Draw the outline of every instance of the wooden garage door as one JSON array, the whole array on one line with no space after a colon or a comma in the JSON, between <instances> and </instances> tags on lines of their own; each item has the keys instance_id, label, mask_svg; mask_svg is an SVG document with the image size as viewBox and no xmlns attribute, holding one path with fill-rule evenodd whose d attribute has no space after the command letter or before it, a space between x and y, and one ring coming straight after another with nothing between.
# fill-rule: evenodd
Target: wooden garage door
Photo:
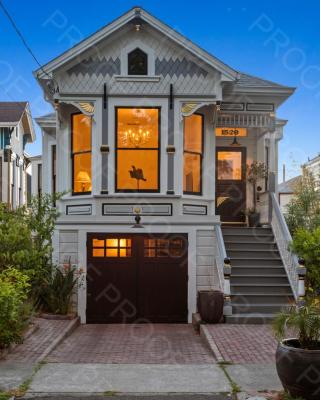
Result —
<instances>
[{"instance_id":1,"label":"wooden garage door","mask_svg":"<svg viewBox=\"0 0 320 400\"><path fill-rule=\"evenodd\" d=\"M87 322L96 323L164 322L187 322L187 300L188 274L187 235L182 234L149 236L140 234L129 235L125 234L100 234L88 234L88 262L87 285Z\"/></svg>"}]
</instances>

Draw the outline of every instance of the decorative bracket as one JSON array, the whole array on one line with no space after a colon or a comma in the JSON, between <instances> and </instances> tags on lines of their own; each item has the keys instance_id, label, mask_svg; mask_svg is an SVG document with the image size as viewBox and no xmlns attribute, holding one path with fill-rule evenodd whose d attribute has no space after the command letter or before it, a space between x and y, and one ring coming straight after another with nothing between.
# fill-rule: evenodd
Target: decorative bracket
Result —
<instances>
[{"instance_id":1,"label":"decorative bracket","mask_svg":"<svg viewBox=\"0 0 320 400\"><path fill-rule=\"evenodd\" d=\"M183 117L187 117L192 115L193 114L199 109L204 106L211 105L215 105L216 103L216 101L209 101L205 102L198 102L182 103L181 109L181 113L180 116L182 121L183 119Z\"/></svg>"}]
</instances>

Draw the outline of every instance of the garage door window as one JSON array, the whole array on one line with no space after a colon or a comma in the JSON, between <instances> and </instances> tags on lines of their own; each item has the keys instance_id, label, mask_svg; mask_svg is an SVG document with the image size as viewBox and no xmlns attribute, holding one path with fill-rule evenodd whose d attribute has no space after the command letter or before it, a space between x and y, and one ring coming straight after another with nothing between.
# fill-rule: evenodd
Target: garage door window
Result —
<instances>
[{"instance_id":1,"label":"garage door window","mask_svg":"<svg viewBox=\"0 0 320 400\"><path fill-rule=\"evenodd\" d=\"M157 257L180 257L183 255L183 251L184 247L182 239L177 238L175 239L144 239L144 256L148 258Z\"/></svg>"},{"instance_id":2,"label":"garage door window","mask_svg":"<svg viewBox=\"0 0 320 400\"><path fill-rule=\"evenodd\" d=\"M93 257L131 257L131 239L123 238L109 238L105 240L98 239L94 238L92 242L92 246L93 248L92 253Z\"/></svg>"}]
</instances>

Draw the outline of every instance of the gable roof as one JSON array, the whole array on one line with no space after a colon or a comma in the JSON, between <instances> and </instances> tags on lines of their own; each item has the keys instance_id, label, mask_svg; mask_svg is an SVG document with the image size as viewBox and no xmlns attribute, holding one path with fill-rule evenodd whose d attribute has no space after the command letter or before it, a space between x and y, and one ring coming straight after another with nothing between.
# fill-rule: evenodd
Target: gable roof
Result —
<instances>
[{"instance_id":1,"label":"gable roof","mask_svg":"<svg viewBox=\"0 0 320 400\"><path fill-rule=\"evenodd\" d=\"M47 79L53 71L65 64L91 47L97 44L128 23L138 18L147 23L179 45L185 48L195 56L222 73L227 80L234 80L239 77L239 73L235 70L194 43L181 34L140 7L134 7L118 18L85 39L49 62L42 67L33 72L38 79Z\"/></svg>"},{"instance_id":2,"label":"gable roof","mask_svg":"<svg viewBox=\"0 0 320 400\"><path fill-rule=\"evenodd\" d=\"M17 125L20 121L26 109L27 103L28 102L0 102L0 124L2 123L14 125Z\"/></svg>"},{"instance_id":3,"label":"gable roof","mask_svg":"<svg viewBox=\"0 0 320 400\"><path fill-rule=\"evenodd\" d=\"M301 179L301 175L297 176L279 184L278 188L278 192L282 194L291 194L295 192L296 186L299 182Z\"/></svg>"}]
</instances>

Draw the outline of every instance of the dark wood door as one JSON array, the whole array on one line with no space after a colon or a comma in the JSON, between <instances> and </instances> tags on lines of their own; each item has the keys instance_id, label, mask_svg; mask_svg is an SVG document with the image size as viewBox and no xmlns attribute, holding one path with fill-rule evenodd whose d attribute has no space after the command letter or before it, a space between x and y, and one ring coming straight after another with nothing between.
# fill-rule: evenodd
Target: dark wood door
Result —
<instances>
[{"instance_id":1,"label":"dark wood door","mask_svg":"<svg viewBox=\"0 0 320 400\"><path fill-rule=\"evenodd\" d=\"M237 148L227 147L216 147L216 213L221 216L221 221L239 223L245 222L246 192L246 148L241 147Z\"/></svg>"},{"instance_id":2,"label":"dark wood door","mask_svg":"<svg viewBox=\"0 0 320 400\"><path fill-rule=\"evenodd\" d=\"M187 302L188 272L187 235L180 234L172 235L150 235L136 234L132 235L120 234L88 234L88 262L87 285L87 322L98 323L162 322L187 322Z\"/></svg>"}]
</instances>

